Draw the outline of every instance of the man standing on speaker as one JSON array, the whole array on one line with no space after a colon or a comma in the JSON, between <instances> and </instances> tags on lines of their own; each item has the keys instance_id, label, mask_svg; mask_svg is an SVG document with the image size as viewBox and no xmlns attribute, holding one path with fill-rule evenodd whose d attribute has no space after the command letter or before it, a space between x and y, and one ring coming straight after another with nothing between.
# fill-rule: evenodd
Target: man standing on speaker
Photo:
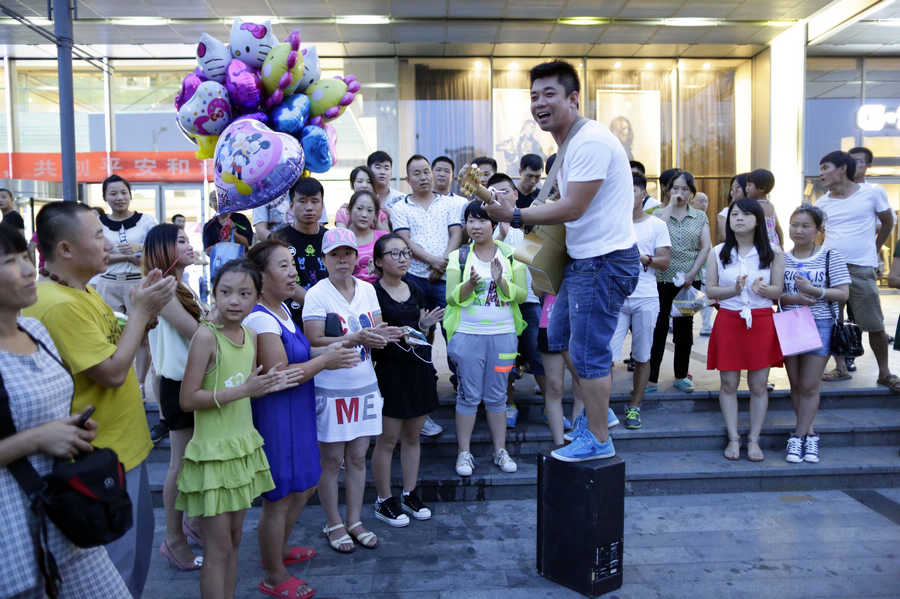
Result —
<instances>
[{"instance_id":1,"label":"man standing on speaker","mask_svg":"<svg viewBox=\"0 0 900 599\"><path fill-rule=\"evenodd\" d=\"M631 219L633 199L632 177L627 154L622 145L606 126L579 115L580 83L573 65L563 61L552 61L537 65L531 71L531 113L541 129L550 132L559 146L557 182L561 197L558 201L521 209L508 202L495 202L485 207L491 218L517 226L565 223L567 252L570 258L548 328L548 344L551 351L569 351L580 379L580 394L586 409L587 423L570 444L551 453L553 457L562 461L577 462L615 456L615 450L607 428L607 417L611 387L611 361L610 342L621 306L637 285L640 265ZM545 185L552 185L552 171Z\"/></svg>"}]
</instances>

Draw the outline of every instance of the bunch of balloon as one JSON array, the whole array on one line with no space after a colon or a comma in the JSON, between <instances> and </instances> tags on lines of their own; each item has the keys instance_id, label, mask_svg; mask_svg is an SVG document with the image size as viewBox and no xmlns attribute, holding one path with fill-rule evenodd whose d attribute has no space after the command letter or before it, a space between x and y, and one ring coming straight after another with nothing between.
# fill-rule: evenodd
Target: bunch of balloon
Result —
<instances>
[{"instance_id":1,"label":"bunch of balloon","mask_svg":"<svg viewBox=\"0 0 900 599\"><path fill-rule=\"evenodd\" d=\"M175 99L178 126L197 147L197 159L213 158L219 212L251 209L269 203L287 192L301 175L327 172L336 162L337 134L330 121L341 115L360 90L360 84L353 75L322 80L316 46L300 47L300 33L294 29L280 44L268 22L254 23L237 18L232 26L228 45L204 32L197 46L198 67L185 77Z\"/></svg>"}]
</instances>

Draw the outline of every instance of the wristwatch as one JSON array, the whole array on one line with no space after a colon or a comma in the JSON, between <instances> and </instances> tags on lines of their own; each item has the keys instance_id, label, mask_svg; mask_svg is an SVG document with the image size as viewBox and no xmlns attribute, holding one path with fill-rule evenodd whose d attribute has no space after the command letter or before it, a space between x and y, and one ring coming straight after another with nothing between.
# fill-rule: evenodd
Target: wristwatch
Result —
<instances>
[{"instance_id":1,"label":"wristwatch","mask_svg":"<svg viewBox=\"0 0 900 599\"><path fill-rule=\"evenodd\" d=\"M521 211L518 207L514 208L512 219L511 218L510 225L514 228L519 229L523 227L523 223L522 218Z\"/></svg>"}]
</instances>

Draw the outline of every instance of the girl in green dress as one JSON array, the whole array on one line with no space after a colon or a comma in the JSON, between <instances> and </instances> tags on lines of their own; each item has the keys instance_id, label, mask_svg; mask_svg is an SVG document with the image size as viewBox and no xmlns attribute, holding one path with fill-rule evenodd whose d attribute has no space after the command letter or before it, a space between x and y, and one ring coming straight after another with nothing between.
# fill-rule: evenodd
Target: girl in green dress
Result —
<instances>
[{"instance_id":1,"label":"girl in green dress","mask_svg":"<svg viewBox=\"0 0 900 599\"><path fill-rule=\"evenodd\" d=\"M180 395L182 410L195 412L194 434L185 451L184 464L178 478L176 509L182 510L190 517L200 517L200 526L205 545L204 566L201 573L201 596L205 599L233 599L236 581L238 551L245 512L255 498L274 487L265 455L262 449L263 439L253 426L250 399L297 385L303 373L298 369L279 371L279 364L263 375L260 366L255 366L255 333L243 326L242 322L256 304L261 287L261 274L247 260L232 260L220 268L213 283L215 310L210 322L199 328L192 338Z\"/></svg>"}]
</instances>

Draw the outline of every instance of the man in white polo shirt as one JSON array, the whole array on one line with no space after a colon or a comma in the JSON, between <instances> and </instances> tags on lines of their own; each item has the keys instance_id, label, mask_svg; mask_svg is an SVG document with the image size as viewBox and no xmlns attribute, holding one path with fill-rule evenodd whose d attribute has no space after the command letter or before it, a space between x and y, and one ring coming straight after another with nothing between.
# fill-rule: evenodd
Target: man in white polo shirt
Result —
<instances>
[{"instance_id":1,"label":"man in white polo shirt","mask_svg":"<svg viewBox=\"0 0 900 599\"><path fill-rule=\"evenodd\" d=\"M900 392L900 378L890 372L888 361L888 338L885 330L875 272L878 251L889 235L893 224L893 213L886 199L873 186L855 183L856 161L846 152L834 151L820 159L820 180L829 192L815 203L826 214L824 248L839 250L845 258L851 281L848 303L858 326L869 335L869 342L878 364L877 384L888 387L895 392Z\"/></svg>"}]
</instances>

